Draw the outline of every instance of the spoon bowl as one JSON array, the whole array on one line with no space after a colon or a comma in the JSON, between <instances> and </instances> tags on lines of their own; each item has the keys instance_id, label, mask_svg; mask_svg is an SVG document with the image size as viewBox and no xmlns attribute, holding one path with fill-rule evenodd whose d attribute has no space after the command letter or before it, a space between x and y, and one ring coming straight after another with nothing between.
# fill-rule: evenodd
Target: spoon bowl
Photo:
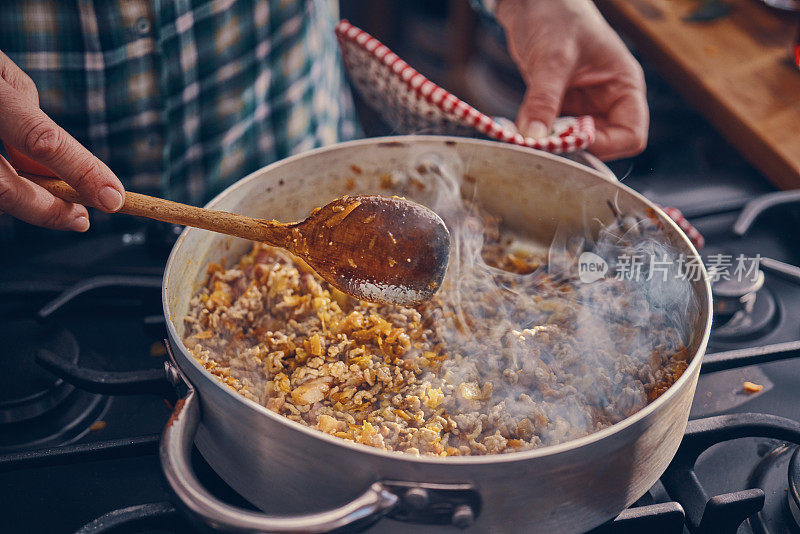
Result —
<instances>
[{"instance_id":1,"label":"spoon bowl","mask_svg":"<svg viewBox=\"0 0 800 534\"><path fill-rule=\"evenodd\" d=\"M446 270L449 256L449 233L442 219L428 208L403 198L374 195L344 196L321 208L295 227L297 232L287 249L301 257L325 280L345 293L366 301L413 306L430 299L440 286Z\"/></svg>"}]
</instances>

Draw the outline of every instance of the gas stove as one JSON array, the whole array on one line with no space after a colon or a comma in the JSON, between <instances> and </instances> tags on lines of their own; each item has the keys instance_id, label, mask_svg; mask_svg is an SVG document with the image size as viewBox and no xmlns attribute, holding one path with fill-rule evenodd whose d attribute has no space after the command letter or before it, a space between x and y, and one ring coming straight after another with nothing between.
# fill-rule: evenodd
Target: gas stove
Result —
<instances>
[{"instance_id":1,"label":"gas stove","mask_svg":"<svg viewBox=\"0 0 800 534\"><path fill-rule=\"evenodd\" d=\"M191 532L195 530L169 501L157 456L160 433L168 419L173 399L164 379L165 330L160 301L161 274L177 230L170 226L96 213L88 236L54 233L0 220L0 242L6 251L0 260L0 335L4 341L0 354L5 371L0 378L0 498L4 514L2 532ZM594 533L635 533L800 532L800 452L800 312L800 243L794 230L800 222L800 194L776 192L657 78L650 74L649 85L654 128L649 149L640 157L611 166L624 181L659 204L678 207L705 237L707 264L715 257L760 257L760 269L742 283L715 282L715 323L682 447L660 481L633 506ZM248 509L253 507L229 488L195 452L194 465L201 482L220 499Z\"/></svg>"}]
</instances>

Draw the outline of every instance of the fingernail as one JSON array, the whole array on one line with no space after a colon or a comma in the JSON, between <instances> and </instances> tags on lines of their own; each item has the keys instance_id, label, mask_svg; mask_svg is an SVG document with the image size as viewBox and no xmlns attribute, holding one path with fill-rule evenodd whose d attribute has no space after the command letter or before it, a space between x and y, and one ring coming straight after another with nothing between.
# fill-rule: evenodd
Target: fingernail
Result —
<instances>
[{"instance_id":1,"label":"fingernail","mask_svg":"<svg viewBox=\"0 0 800 534\"><path fill-rule=\"evenodd\" d=\"M121 194L115 189L110 186L104 186L98 194L99 201L103 208L109 211L116 211L121 208L123 201Z\"/></svg>"},{"instance_id":2,"label":"fingernail","mask_svg":"<svg viewBox=\"0 0 800 534\"><path fill-rule=\"evenodd\" d=\"M529 137L537 139L543 138L548 135L548 129L546 125L540 121L530 121L524 129L523 134Z\"/></svg>"},{"instance_id":3,"label":"fingernail","mask_svg":"<svg viewBox=\"0 0 800 534\"><path fill-rule=\"evenodd\" d=\"M519 131L515 123L511 120L507 118L503 117L494 117L494 119L500 126L513 132L519 132Z\"/></svg>"},{"instance_id":4,"label":"fingernail","mask_svg":"<svg viewBox=\"0 0 800 534\"><path fill-rule=\"evenodd\" d=\"M87 217L83 216L79 216L72 221L69 226L70 230L78 232L84 232L89 229L90 223Z\"/></svg>"}]
</instances>

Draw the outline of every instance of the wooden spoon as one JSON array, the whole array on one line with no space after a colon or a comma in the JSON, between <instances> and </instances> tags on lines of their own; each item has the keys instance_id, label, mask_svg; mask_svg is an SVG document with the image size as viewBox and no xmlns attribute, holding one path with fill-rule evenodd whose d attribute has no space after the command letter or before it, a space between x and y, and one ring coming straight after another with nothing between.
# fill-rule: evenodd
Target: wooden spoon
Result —
<instances>
[{"instance_id":1,"label":"wooden spoon","mask_svg":"<svg viewBox=\"0 0 800 534\"><path fill-rule=\"evenodd\" d=\"M306 220L296 223L283 223L186 205L137 193L126 192L124 205L119 212L180 225L191 226L265 243L288 250L301 258L325 280L340 290L362 300L411 306L429 300L439 288L445 272L449 255L449 233L442 219L428 208L403 198L374 195L345 196L313 211ZM59 179L20 173L61 199L87 205L73 188Z\"/></svg>"}]
</instances>

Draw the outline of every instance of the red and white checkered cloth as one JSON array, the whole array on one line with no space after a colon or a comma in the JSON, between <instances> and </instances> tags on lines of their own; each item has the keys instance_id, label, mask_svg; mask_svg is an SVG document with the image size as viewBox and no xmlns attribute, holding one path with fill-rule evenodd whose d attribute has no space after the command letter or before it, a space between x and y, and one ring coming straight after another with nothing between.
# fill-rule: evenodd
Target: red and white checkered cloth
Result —
<instances>
[{"instance_id":1,"label":"red and white checkered cloth","mask_svg":"<svg viewBox=\"0 0 800 534\"><path fill-rule=\"evenodd\" d=\"M681 229L695 246L699 250L704 247L704 238L695 227L691 225L678 208L670 207L662 207L662 209L668 217L670 217Z\"/></svg>"},{"instance_id":2,"label":"red and white checkered cloth","mask_svg":"<svg viewBox=\"0 0 800 534\"><path fill-rule=\"evenodd\" d=\"M492 139L555 153L573 152L587 148L594 140L595 132L593 119L589 116L577 117L562 117L556 120L551 135L537 139L523 136L514 129L506 127L435 84L418 72L372 36L343 19L337 24L336 31L345 65L355 86L364 99L380 114L385 121L399 132L462 135L473 135L477 132Z\"/></svg>"},{"instance_id":3,"label":"red and white checkered cloth","mask_svg":"<svg viewBox=\"0 0 800 534\"><path fill-rule=\"evenodd\" d=\"M398 132L458 135L470 136L478 133L492 139L559 154L586 149L595 139L595 123L590 116L557 118L553 126L553 131L549 136L538 139L527 137L484 114L427 79L372 36L343 19L337 25L336 32L345 64L353 84L371 107L379 113L384 120ZM698 249L703 248L703 237L676 208L664 208L665 213L676 222Z\"/></svg>"}]
</instances>

